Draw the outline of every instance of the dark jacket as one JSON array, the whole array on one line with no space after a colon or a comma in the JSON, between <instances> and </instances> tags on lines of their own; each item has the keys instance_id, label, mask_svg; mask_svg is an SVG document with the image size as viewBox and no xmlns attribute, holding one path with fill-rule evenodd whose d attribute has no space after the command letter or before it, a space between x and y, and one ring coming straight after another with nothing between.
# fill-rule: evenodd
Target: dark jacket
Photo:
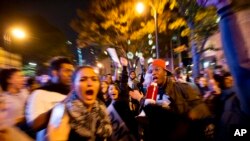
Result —
<instances>
[{"instance_id":1,"label":"dark jacket","mask_svg":"<svg viewBox=\"0 0 250 141\"><path fill-rule=\"evenodd\" d=\"M168 110L158 105L154 105L148 104L144 109L145 112L147 116L146 117L142 117L137 121L143 124L140 126L143 128L144 132L144 137L143 137L145 141L184 141L189 140L196 141L200 141L204 138L201 138L202 134L200 129L199 131L196 125L195 128L192 124L192 120L191 122L187 117Z\"/></svg>"},{"instance_id":2,"label":"dark jacket","mask_svg":"<svg viewBox=\"0 0 250 141\"><path fill-rule=\"evenodd\" d=\"M139 107L139 102L135 100L132 101L129 97L129 91L132 90L128 85L128 75L127 68L125 67L123 67L122 75L118 85L120 90L119 96L119 100L115 101L117 102L112 103L115 109L125 123L129 130L132 135L134 135L135 138L138 138L138 125L136 121L135 117L138 113L137 107ZM129 104L132 103L136 106L135 110L131 110Z\"/></svg>"},{"instance_id":3,"label":"dark jacket","mask_svg":"<svg viewBox=\"0 0 250 141\"><path fill-rule=\"evenodd\" d=\"M210 117L210 112L207 106L202 100L200 95L198 89L194 89L189 83L185 83L173 82L169 79L168 79L166 84L161 87L158 94L161 99L161 95L167 94L170 98L171 103L169 109L164 108L158 105L148 105L144 107L144 109L146 116L145 122L140 125L144 128L145 138L144 136L145 141L164 140L176 141L189 140L187 139L198 141L205 139L204 132L206 125L206 119ZM192 116L188 115L192 112ZM189 118L192 117L193 119Z\"/></svg>"},{"instance_id":4,"label":"dark jacket","mask_svg":"<svg viewBox=\"0 0 250 141\"><path fill-rule=\"evenodd\" d=\"M221 97L220 101L222 110L221 112L221 116L218 123L217 128L216 137L215 139L219 141L220 140L244 140L248 137L247 136L238 138L233 136L235 131L235 129L243 129L241 128L248 129L249 131L250 127L250 117L249 117L241 111L240 104L240 102L234 90L235 89L228 89L223 91Z\"/></svg>"},{"instance_id":5,"label":"dark jacket","mask_svg":"<svg viewBox=\"0 0 250 141\"><path fill-rule=\"evenodd\" d=\"M210 112L208 108L204 102L203 103L202 98L200 94L197 90L190 86L190 84L188 83L173 82L169 79L167 79L167 81L165 85L163 87L159 88L159 92L162 92L163 89L165 93L161 93L163 94L167 94L170 98L171 103L170 105L170 109L175 112L179 114L186 115L191 111L195 113L193 114L199 114L197 118L202 119L210 116Z\"/></svg>"},{"instance_id":6,"label":"dark jacket","mask_svg":"<svg viewBox=\"0 0 250 141\"><path fill-rule=\"evenodd\" d=\"M50 83L52 82L48 83L45 85L37 89L47 90L48 91L56 92L61 94L66 95L70 92L70 86L65 85L61 83Z\"/></svg>"}]
</instances>

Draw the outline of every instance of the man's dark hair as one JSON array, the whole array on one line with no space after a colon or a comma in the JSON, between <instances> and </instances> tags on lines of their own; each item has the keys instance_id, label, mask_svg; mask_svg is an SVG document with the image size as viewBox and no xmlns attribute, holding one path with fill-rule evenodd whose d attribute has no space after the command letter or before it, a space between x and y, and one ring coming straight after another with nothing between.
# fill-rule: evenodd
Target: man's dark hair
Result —
<instances>
[{"instance_id":1,"label":"man's dark hair","mask_svg":"<svg viewBox=\"0 0 250 141\"><path fill-rule=\"evenodd\" d=\"M69 59L69 58L62 56L55 56L57 57L53 57L50 61L50 65L49 68L50 72L53 70L57 70L58 71L61 67L62 64L72 64L72 63Z\"/></svg>"},{"instance_id":2,"label":"man's dark hair","mask_svg":"<svg viewBox=\"0 0 250 141\"><path fill-rule=\"evenodd\" d=\"M0 84L2 88L3 91L7 91L8 85L8 79L12 77L11 76L15 73L21 71L19 69L13 68L8 68L6 69L2 69L0 73Z\"/></svg>"},{"instance_id":3,"label":"man's dark hair","mask_svg":"<svg viewBox=\"0 0 250 141\"><path fill-rule=\"evenodd\" d=\"M228 77L233 75L229 72L225 72L224 75L224 77Z\"/></svg>"}]
</instances>

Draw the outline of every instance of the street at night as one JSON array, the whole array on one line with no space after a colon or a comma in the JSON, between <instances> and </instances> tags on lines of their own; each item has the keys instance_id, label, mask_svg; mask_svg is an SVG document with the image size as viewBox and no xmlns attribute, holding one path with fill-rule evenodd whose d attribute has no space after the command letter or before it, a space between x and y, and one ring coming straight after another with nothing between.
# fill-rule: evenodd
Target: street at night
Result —
<instances>
[{"instance_id":1,"label":"street at night","mask_svg":"<svg viewBox=\"0 0 250 141\"><path fill-rule=\"evenodd\" d=\"M0 0L0 141L81 141L182 141L186 140L199 141L245 141L249 138L250 124L250 40L248 39L250 31L250 0L245 0Z\"/></svg>"}]
</instances>

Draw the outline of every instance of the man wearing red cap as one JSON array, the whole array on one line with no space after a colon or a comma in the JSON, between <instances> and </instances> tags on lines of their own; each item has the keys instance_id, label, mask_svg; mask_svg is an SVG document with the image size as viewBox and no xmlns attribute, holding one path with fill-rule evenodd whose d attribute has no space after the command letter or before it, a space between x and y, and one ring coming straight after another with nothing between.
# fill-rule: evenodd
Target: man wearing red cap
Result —
<instances>
[{"instance_id":1,"label":"man wearing red cap","mask_svg":"<svg viewBox=\"0 0 250 141\"><path fill-rule=\"evenodd\" d=\"M155 59L149 67L147 72L151 77L151 82L157 83L158 87L158 93L156 101L149 99L141 98L140 103L145 105L144 110L148 119L148 128L145 128L145 139L150 141L153 140L160 140L164 139L175 140L182 140L188 138L192 139L202 137L197 140L202 140L200 139L204 137L198 136L204 134L205 126L196 128L199 124L195 124L196 126L190 125L190 119L192 124L195 121L200 121L210 116L210 113L207 107L203 102L198 91L194 89L188 83L184 83L174 82L169 78L165 63L165 61L161 59ZM164 103L159 101L170 101L170 104L166 106ZM129 94L133 97L133 93ZM182 120L186 118L188 120Z\"/></svg>"},{"instance_id":2,"label":"man wearing red cap","mask_svg":"<svg viewBox=\"0 0 250 141\"><path fill-rule=\"evenodd\" d=\"M189 115L187 116L191 119L199 119L205 116L208 116L208 110L206 106L201 99L199 91L196 90L187 83L182 83L174 82L170 79L168 78L167 73L167 69L165 63L165 61L161 59L155 59L149 67L148 69L148 73L152 74L151 78L153 82L157 83L157 84L159 88L158 99L156 100L161 100L164 95L170 96L171 104L169 108L173 111L178 112L176 113L182 114Z\"/></svg>"}]
</instances>

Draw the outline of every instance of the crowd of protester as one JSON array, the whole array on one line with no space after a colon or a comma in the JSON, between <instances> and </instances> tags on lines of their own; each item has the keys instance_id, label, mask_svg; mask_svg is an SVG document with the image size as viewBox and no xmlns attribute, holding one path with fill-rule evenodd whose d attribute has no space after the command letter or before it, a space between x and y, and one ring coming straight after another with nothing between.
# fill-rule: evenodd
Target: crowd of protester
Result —
<instances>
[{"instance_id":1,"label":"crowd of protester","mask_svg":"<svg viewBox=\"0 0 250 141\"><path fill-rule=\"evenodd\" d=\"M21 134L28 140L105 140L143 140L147 141L156 140L183 140L188 139L197 140L216 140L221 138L225 131L224 125L227 124L221 122L223 118L229 118L224 114L229 114L233 107L228 107L228 103L237 102L237 98L235 94L233 78L229 72L224 72L221 67L216 67L216 71L210 68L206 69L200 76L194 79L188 77L181 68L176 68L174 72L170 72L165 64L165 60L160 59L156 59L148 65L146 72L144 66L141 70L140 75L137 75L135 70L128 70L128 60L121 57L122 71L119 77L113 77L113 73L101 76L95 71L94 67L88 66L83 66L75 68L69 59L65 57L59 56L51 59L49 70L50 80L45 84L41 84L33 78L26 78L20 70L14 68L2 69L0 73L1 83L1 99L5 100L3 108L6 112L1 124L3 128L7 126L17 130ZM154 100L146 98L147 88L153 82L157 83L158 89L157 99Z\"/></svg>"},{"instance_id":2,"label":"crowd of protester","mask_svg":"<svg viewBox=\"0 0 250 141\"><path fill-rule=\"evenodd\" d=\"M231 72L225 72L221 66L205 69L198 77L192 78L190 74L185 74L181 68L176 68L174 72L170 72L167 68L163 59L155 59L151 62L145 68L143 63L140 64L141 72L128 69L128 59L120 57L120 62L122 66L122 72L118 74L118 65L115 63L115 72L101 76L92 66L80 66L76 67L68 58L62 56L52 57L49 68L49 81L45 83L40 83L34 78L26 78L23 74L21 70L14 68L5 68L0 71L0 141L10 141L14 140L27 141L35 140L42 141L77 141L75 140L98 141L159 141L163 140L176 141L190 140L195 141L206 141L231 140L235 132L233 129L247 127L250 121L248 111L250 109L245 107L248 101L249 87L247 69L237 65L229 63ZM155 99L148 98L148 87L152 84L158 91ZM233 13L228 13L223 18ZM225 44L226 47L230 48L228 44ZM240 74L236 72L237 67ZM244 84L239 82L240 79ZM243 91L246 96L242 95ZM230 52L226 49L226 53ZM244 79L241 75L245 75ZM229 5L224 5L228 8Z\"/></svg>"}]
</instances>

